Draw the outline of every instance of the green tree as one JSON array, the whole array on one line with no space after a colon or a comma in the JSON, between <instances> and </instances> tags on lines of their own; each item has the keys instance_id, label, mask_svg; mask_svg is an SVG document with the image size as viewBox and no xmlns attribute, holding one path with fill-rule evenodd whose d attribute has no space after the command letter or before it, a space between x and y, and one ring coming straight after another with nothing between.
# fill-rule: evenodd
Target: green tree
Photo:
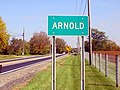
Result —
<instances>
[{"instance_id":1,"label":"green tree","mask_svg":"<svg viewBox=\"0 0 120 90\"><path fill-rule=\"evenodd\" d=\"M25 42L25 48L24 46L25 50L25 55L29 55L30 53L30 43L25 41L24 44Z\"/></svg>"},{"instance_id":2,"label":"green tree","mask_svg":"<svg viewBox=\"0 0 120 90\"><path fill-rule=\"evenodd\" d=\"M50 53L50 48L51 44L50 46L50 40L46 33L45 32L41 32L39 33L34 33L34 34L30 41L29 40L30 46L30 53L33 54L40 54L41 55Z\"/></svg>"},{"instance_id":3,"label":"green tree","mask_svg":"<svg viewBox=\"0 0 120 90\"><path fill-rule=\"evenodd\" d=\"M61 53L65 52L65 47L66 43L63 39L57 38L56 39L56 53Z\"/></svg>"},{"instance_id":4,"label":"green tree","mask_svg":"<svg viewBox=\"0 0 120 90\"><path fill-rule=\"evenodd\" d=\"M6 25L3 21L1 17L0 18L0 53L3 53L5 49L6 49L8 45L8 41L10 36L7 32L6 29Z\"/></svg>"},{"instance_id":5,"label":"green tree","mask_svg":"<svg viewBox=\"0 0 120 90\"><path fill-rule=\"evenodd\" d=\"M110 40L108 40L108 38L105 34L105 32L100 31L97 29L92 29L92 50L95 51L109 50L107 51L112 50L119 50L120 48L116 43ZM88 51L89 51L89 44L88 40L86 41L85 42L85 50Z\"/></svg>"},{"instance_id":6,"label":"green tree","mask_svg":"<svg viewBox=\"0 0 120 90\"><path fill-rule=\"evenodd\" d=\"M108 38L105 34L105 32L99 31L97 30L99 29L92 29L92 47L93 51L98 50L104 50L106 48L104 46L106 42L108 39Z\"/></svg>"}]
</instances>

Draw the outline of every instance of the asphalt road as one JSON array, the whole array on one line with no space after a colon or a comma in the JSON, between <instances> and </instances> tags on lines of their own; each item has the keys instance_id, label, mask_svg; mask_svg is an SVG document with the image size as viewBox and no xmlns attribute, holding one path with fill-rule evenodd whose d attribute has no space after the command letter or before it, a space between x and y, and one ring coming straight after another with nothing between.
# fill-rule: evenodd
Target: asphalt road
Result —
<instances>
[{"instance_id":1,"label":"asphalt road","mask_svg":"<svg viewBox=\"0 0 120 90\"><path fill-rule=\"evenodd\" d=\"M31 61L20 63L10 65L6 66L3 66L0 71L1 73L5 73L6 72L18 70L20 68L21 69L23 67L34 64L40 62L52 59L51 55L50 57L46 57L44 58L38 59ZM24 58L20 59L14 59L17 60L30 59L28 58ZM62 54L60 55L55 56L58 57L65 55L66 54ZM10 60L13 61L15 60ZM33 58L35 58L34 56ZM7 62L7 61L6 60L6 62ZM10 62L10 61L9 60L9 62Z\"/></svg>"}]
</instances>

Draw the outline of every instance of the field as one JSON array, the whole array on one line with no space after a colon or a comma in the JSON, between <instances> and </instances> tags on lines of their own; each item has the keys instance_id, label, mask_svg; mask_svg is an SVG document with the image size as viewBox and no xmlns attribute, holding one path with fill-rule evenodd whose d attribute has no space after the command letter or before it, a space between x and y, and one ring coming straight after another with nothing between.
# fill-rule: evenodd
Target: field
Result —
<instances>
[{"instance_id":1,"label":"field","mask_svg":"<svg viewBox=\"0 0 120 90\"><path fill-rule=\"evenodd\" d=\"M80 60L77 56L73 56L72 54L72 56L61 58L61 59L57 61L57 90L80 90L80 75L81 77L80 70ZM87 60L86 63L86 71L85 69L86 75L85 74L86 79L85 79L86 84L85 86L86 90L120 90L120 88L116 88L115 85L114 81L113 81L109 78L104 77L104 74L98 71L98 69L96 69L93 67L88 65ZM52 65L48 66L48 68L42 71L37 74L36 75L33 79L26 83L22 85L17 86L14 90L19 90L17 89L24 90L51 90L51 66Z\"/></svg>"}]
</instances>

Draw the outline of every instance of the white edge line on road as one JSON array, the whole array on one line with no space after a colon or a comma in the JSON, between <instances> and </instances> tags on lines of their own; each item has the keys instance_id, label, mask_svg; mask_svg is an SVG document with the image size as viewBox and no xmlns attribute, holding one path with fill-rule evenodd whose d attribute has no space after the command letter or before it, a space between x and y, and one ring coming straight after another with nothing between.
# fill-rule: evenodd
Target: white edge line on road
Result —
<instances>
[{"instance_id":1,"label":"white edge line on road","mask_svg":"<svg viewBox=\"0 0 120 90\"><path fill-rule=\"evenodd\" d=\"M17 71L24 68L28 68L27 67L32 65L33 64L25 66L15 69L11 70L1 73L1 75L2 75L12 72Z\"/></svg>"},{"instance_id":2,"label":"white edge line on road","mask_svg":"<svg viewBox=\"0 0 120 90\"><path fill-rule=\"evenodd\" d=\"M32 65L32 64L25 66L15 69L7 71L6 72L0 73L2 75L12 72L20 70L24 68L26 68ZM36 64L35 62L34 64ZM50 60L50 59L49 58L49 60ZM40 63L40 62L39 61L39 63Z\"/></svg>"},{"instance_id":3,"label":"white edge line on road","mask_svg":"<svg viewBox=\"0 0 120 90\"><path fill-rule=\"evenodd\" d=\"M34 64L29 64L31 65L24 66L16 69L11 70L1 73L0 74L2 75L12 72L20 70L24 68L26 68L32 65ZM40 62L36 63L33 63L35 64L42 63ZM49 60L50 60L50 59L49 58ZM44 61L43 60L43 62L44 62Z\"/></svg>"}]
</instances>

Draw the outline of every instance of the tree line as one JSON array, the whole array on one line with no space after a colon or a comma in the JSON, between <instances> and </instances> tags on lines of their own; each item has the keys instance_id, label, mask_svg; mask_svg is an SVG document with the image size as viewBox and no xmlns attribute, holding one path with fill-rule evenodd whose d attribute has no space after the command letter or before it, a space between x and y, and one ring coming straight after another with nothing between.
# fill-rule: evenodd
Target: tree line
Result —
<instances>
[{"instance_id":1,"label":"tree line","mask_svg":"<svg viewBox=\"0 0 120 90\"><path fill-rule=\"evenodd\" d=\"M34 33L31 39L29 40L31 41L24 41L21 39L16 38L12 38L11 42L10 40L9 42L10 35L7 33L6 26L5 22L3 21L1 17L0 18L0 54L6 54L21 55L23 51L23 47L24 48L25 54L35 54L33 55L37 54L42 55L51 53L52 49L52 43L50 39L46 33L47 32L40 31L42 32ZM119 45L118 45L113 41L108 39L108 36L105 35L105 32L101 31L97 30L99 29L92 28L92 50L95 51L120 51L120 49ZM67 52L66 47L67 46L65 41L64 40L60 38L56 38L56 53L60 53ZM86 42L85 40L85 50L88 51L89 51L89 43L88 39L90 38L87 38ZM76 52L78 51L74 48L75 49L71 49L75 52Z\"/></svg>"},{"instance_id":2,"label":"tree line","mask_svg":"<svg viewBox=\"0 0 120 90\"><path fill-rule=\"evenodd\" d=\"M120 51L120 46L118 45L113 41L107 38L109 37L105 35L105 32L101 31L100 31L97 29L93 28L91 29L92 33L92 50L95 51ZM85 42L85 50L88 51L89 51L89 40L88 42L89 37Z\"/></svg>"},{"instance_id":3,"label":"tree line","mask_svg":"<svg viewBox=\"0 0 120 90\"><path fill-rule=\"evenodd\" d=\"M10 35L7 33L6 29L6 25L3 21L1 17L0 18L0 54L4 54L17 55L21 55L23 51L23 47L24 49L24 53L27 54L42 55L51 53L52 49L52 43L50 39L46 33L47 32L40 31L42 32L36 33L34 33L34 34L30 40L31 41L24 41L21 39L15 38L11 38L13 39L9 42ZM56 51L57 53L61 53L65 52L65 50L66 42L64 40L60 38L56 38Z\"/></svg>"}]
</instances>

